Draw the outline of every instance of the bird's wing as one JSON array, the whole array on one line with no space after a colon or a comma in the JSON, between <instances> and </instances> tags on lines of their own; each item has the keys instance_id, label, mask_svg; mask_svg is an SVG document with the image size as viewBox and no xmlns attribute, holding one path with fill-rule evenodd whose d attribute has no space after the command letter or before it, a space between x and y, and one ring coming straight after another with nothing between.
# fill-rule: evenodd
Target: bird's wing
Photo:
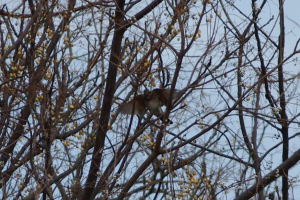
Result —
<instances>
[{"instance_id":1,"label":"bird's wing","mask_svg":"<svg viewBox=\"0 0 300 200\"><path fill-rule=\"evenodd\" d=\"M158 97L160 101L162 104L163 105L167 105L168 100L170 92L171 89L157 89L159 88L152 90L158 94ZM173 94L172 99L173 100L177 98L180 92L180 91L175 89Z\"/></svg>"},{"instance_id":2,"label":"bird's wing","mask_svg":"<svg viewBox=\"0 0 300 200\"><path fill-rule=\"evenodd\" d=\"M121 106L120 111L122 114L132 114L133 106L133 100L129 101L131 102L126 103Z\"/></svg>"},{"instance_id":3,"label":"bird's wing","mask_svg":"<svg viewBox=\"0 0 300 200\"><path fill-rule=\"evenodd\" d=\"M132 100L127 103L125 103L125 104L121 106L120 111L121 113L126 114L132 114L132 111L133 113L134 114L140 115L144 115L146 107L145 106L143 102L143 96L141 95L139 95L135 97L135 100ZM135 107L134 109L134 113L132 108ZM134 105L134 101L135 102L135 106Z\"/></svg>"}]
</instances>

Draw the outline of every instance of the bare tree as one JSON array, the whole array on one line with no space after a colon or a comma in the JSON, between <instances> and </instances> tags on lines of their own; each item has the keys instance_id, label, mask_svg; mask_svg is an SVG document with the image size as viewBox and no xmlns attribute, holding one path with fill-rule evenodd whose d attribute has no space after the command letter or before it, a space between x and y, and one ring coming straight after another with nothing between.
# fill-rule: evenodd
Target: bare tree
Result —
<instances>
[{"instance_id":1,"label":"bare tree","mask_svg":"<svg viewBox=\"0 0 300 200\"><path fill-rule=\"evenodd\" d=\"M215 1L181 0L126 1L122 0L110 1L29 1L7 2L1 6L0 33L1 44L0 57L1 68L0 97L0 169L2 199L184 199L277 199L288 199L295 196L297 174L290 171L300 159L300 150L297 144L299 120L298 101L299 69L290 66L299 66L297 55L300 51L299 40L293 29L286 29L285 21L292 22L296 20L284 14L285 2L280 0L275 4L262 1L241 2L222 0ZM156 98L159 111L155 113L146 100L146 94ZM300 28L295 22L293 28ZM143 109L138 114L135 109ZM293 46L288 42L292 39Z\"/></svg>"}]
</instances>

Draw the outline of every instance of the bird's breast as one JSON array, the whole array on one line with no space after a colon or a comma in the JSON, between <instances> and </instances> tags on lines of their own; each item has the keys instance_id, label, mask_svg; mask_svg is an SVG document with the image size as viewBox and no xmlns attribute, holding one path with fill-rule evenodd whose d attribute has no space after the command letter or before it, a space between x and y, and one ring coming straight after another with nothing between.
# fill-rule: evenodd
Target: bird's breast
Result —
<instances>
[{"instance_id":1,"label":"bird's breast","mask_svg":"<svg viewBox=\"0 0 300 200\"><path fill-rule=\"evenodd\" d=\"M159 100L155 99L151 99L153 100L146 100L145 103L146 105L149 110L153 110L160 106L160 104Z\"/></svg>"}]
</instances>

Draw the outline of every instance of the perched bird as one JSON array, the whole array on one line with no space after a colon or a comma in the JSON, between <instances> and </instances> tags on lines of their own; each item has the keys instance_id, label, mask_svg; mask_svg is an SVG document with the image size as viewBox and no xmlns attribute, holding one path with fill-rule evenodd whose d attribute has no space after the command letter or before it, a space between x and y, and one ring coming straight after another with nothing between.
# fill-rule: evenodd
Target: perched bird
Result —
<instances>
[{"instance_id":1,"label":"perched bird","mask_svg":"<svg viewBox=\"0 0 300 200\"><path fill-rule=\"evenodd\" d=\"M170 90L171 89L155 89L151 91L145 90L143 95L139 95L135 97L135 100L132 100L125 104L120 108L121 113L126 114L137 114L140 119L143 118L144 114L145 114L147 109L154 115L158 117L162 120L163 116L161 116L163 112L161 108L161 106L165 105L166 106L168 101ZM176 98L178 96L179 92L178 90L175 90L173 95L172 100ZM171 123L172 125L172 121L168 119L167 123ZM135 101L134 112L133 111L133 107Z\"/></svg>"},{"instance_id":2,"label":"perched bird","mask_svg":"<svg viewBox=\"0 0 300 200\"><path fill-rule=\"evenodd\" d=\"M146 90L144 91L144 95L143 97L144 103L149 111L153 114L158 117L160 117L161 121L163 118L163 116L161 116L163 112L161 108L161 107L163 104L163 102L167 102L167 98L166 100L162 95L159 95L159 93L163 93L163 91L161 90L156 90L150 91ZM167 123L171 123L173 122L169 119L168 118ZM159 91L161 92L158 92Z\"/></svg>"}]
</instances>

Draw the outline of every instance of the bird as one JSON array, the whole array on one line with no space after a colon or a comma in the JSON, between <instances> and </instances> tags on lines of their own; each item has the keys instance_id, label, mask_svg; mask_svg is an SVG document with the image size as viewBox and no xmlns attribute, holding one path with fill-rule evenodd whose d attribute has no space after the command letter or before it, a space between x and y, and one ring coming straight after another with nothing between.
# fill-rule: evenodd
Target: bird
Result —
<instances>
[{"instance_id":1,"label":"bird","mask_svg":"<svg viewBox=\"0 0 300 200\"><path fill-rule=\"evenodd\" d=\"M141 119L143 118L147 110L149 110L151 114L152 114L158 117L159 117L161 121L164 117L162 116L163 112L161 108L164 104L166 106L168 102L169 95L171 90L169 89L161 89L157 88L151 91L145 89L144 94L140 95L138 95L132 100L125 104L121 106L120 111L121 113L126 114L135 114ZM174 93L172 97L172 100L176 98L178 96L179 92L178 90L174 90ZM168 123L172 124L173 122L169 119L167 119L167 123ZM134 108L134 112L133 109L133 105L135 105Z\"/></svg>"}]
</instances>

